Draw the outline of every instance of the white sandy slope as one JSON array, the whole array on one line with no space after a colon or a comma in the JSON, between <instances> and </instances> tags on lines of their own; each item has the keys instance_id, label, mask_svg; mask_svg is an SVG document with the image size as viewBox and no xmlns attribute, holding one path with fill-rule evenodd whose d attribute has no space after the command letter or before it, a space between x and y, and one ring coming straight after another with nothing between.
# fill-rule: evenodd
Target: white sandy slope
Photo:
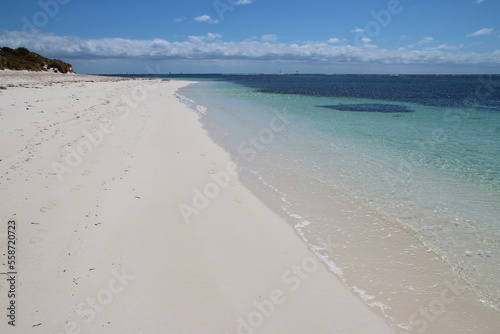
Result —
<instances>
[{"instance_id":1,"label":"white sandy slope","mask_svg":"<svg viewBox=\"0 0 500 334\"><path fill-rule=\"evenodd\" d=\"M72 75L43 75L3 72L0 76L0 85L9 88L0 91L0 272L7 273L6 242L8 220L15 219L17 225L16 236L16 298L8 298L7 274L0 274L0 333L284 333L392 333L391 328L342 285L306 247L294 230L242 186L232 171L228 154L212 142L202 129L197 115L179 102L174 93L188 82L129 80ZM7 305L13 299L16 304L16 327L8 326ZM187 224L179 209L180 204L194 208ZM212 198L195 197L196 189L208 192ZM94 135L91 141L84 136L85 131Z\"/></svg>"}]
</instances>

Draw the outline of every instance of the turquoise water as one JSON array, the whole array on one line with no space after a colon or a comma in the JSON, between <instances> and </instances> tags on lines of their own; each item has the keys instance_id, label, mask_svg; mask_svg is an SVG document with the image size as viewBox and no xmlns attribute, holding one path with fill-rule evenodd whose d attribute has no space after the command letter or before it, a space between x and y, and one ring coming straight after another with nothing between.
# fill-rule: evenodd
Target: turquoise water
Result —
<instances>
[{"instance_id":1,"label":"turquoise water","mask_svg":"<svg viewBox=\"0 0 500 334\"><path fill-rule=\"evenodd\" d=\"M263 201L282 213L295 227L312 249L321 249L339 227L333 228L332 216L336 213L327 209L339 195L364 206L367 210L387 217L409 229L429 248L447 261L453 271L469 282L482 301L500 310L500 135L500 113L482 108L455 108L389 100L385 101L356 97L324 97L300 95L265 93L230 82L214 82L190 85L179 93L192 100L191 107L202 106L201 120L212 139L230 152L233 158L239 164L242 179ZM349 111L326 108L320 106L370 105L390 104L411 111L398 113ZM338 263L330 262L332 271L340 275L345 271Z\"/></svg>"}]
</instances>

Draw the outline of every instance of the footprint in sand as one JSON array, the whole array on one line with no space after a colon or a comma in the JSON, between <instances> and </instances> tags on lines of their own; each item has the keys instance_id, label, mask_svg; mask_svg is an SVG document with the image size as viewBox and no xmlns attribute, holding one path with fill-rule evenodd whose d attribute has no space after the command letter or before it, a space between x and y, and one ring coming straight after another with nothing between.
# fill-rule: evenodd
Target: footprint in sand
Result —
<instances>
[{"instance_id":1,"label":"footprint in sand","mask_svg":"<svg viewBox=\"0 0 500 334\"><path fill-rule=\"evenodd\" d=\"M57 204L52 202L49 203L44 206L45 207L40 208L41 213L42 212L45 212L51 209L56 206L57 206Z\"/></svg>"},{"instance_id":2,"label":"footprint in sand","mask_svg":"<svg viewBox=\"0 0 500 334\"><path fill-rule=\"evenodd\" d=\"M80 190L84 187L82 185L78 185L70 189L71 192L75 192Z\"/></svg>"},{"instance_id":3,"label":"footprint in sand","mask_svg":"<svg viewBox=\"0 0 500 334\"><path fill-rule=\"evenodd\" d=\"M48 231L46 230L39 230L36 232L40 235L36 237L31 237L29 240L29 241L31 244L35 244L40 242L44 240L46 236L47 233L48 235Z\"/></svg>"},{"instance_id":4,"label":"footprint in sand","mask_svg":"<svg viewBox=\"0 0 500 334\"><path fill-rule=\"evenodd\" d=\"M90 170L86 170L80 175L85 176L87 176L91 174L91 171Z\"/></svg>"}]
</instances>

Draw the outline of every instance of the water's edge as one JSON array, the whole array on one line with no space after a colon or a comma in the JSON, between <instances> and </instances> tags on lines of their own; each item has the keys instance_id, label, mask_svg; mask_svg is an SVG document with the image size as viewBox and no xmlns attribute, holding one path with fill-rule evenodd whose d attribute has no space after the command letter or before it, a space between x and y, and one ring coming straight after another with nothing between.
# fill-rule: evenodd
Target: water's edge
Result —
<instances>
[{"instance_id":1,"label":"water's edge","mask_svg":"<svg viewBox=\"0 0 500 334\"><path fill-rule=\"evenodd\" d=\"M411 316L422 307L427 307L432 300L439 300L439 289L452 282L457 287L469 286L461 291L461 300L448 308L449 316L459 324L459 309L468 308L472 314L487 312L484 307L485 297L449 259L437 250L431 250L424 231L419 231L400 221L378 211L376 207L362 200L345 190L333 187L309 176L303 175L292 169L286 170L273 170L274 165L265 170L246 165L242 159L220 135L221 129L211 123L206 113L207 108L184 96L185 92L180 89L178 97L190 108L199 114L204 128L211 139L228 152L239 165L241 181L257 196L275 212L289 222L308 246L349 289L358 296L368 305L384 316L393 325L406 331L417 328L416 323ZM286 185L291 178L297 186L294 192L292 188L280 189L280 185ZM308 187L314 189L314 195L307 192ZM356 220L357 224L345 224L352 220ZM453 315L451 309L457 307L457 313ZM311 204L311 196L317 199ZM492 307L496 303L490 302Z\"/></svg>"}]
</instances>

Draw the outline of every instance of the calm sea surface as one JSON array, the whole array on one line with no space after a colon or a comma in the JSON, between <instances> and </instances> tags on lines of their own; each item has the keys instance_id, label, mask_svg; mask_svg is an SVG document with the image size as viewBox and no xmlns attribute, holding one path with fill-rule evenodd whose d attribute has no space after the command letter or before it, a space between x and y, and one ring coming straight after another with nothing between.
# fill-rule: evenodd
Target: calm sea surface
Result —
<instances>
[{"instance_id":1,"label":"calm sea surface","mask_svg":"<svg viewBox=\"0 0 500 334\"><path fill-rule=\"evenodd\" d=\"M339 247L339 233L357 234L363 239L364 228L356 228L356 215L336 217L341 198L362 206L380 230L385 224L377 225L380 217L386 217L417 236L424 245L446 260L452 270L466 280L484 302L500 310L500 76L371 76L355 75L321 76L224 75L203 77L212 81L191 85L180 91L186 103L200 112L202 123L214 141L229 151L241 168L241 179L265 202L286 217L312 249L340 276L347 270L335 256L335 247ZM379 243L390 243L392 233L387 233L387 239ZM328 247L330 252L318 252Z\"/></svg>"}]
</instances>

